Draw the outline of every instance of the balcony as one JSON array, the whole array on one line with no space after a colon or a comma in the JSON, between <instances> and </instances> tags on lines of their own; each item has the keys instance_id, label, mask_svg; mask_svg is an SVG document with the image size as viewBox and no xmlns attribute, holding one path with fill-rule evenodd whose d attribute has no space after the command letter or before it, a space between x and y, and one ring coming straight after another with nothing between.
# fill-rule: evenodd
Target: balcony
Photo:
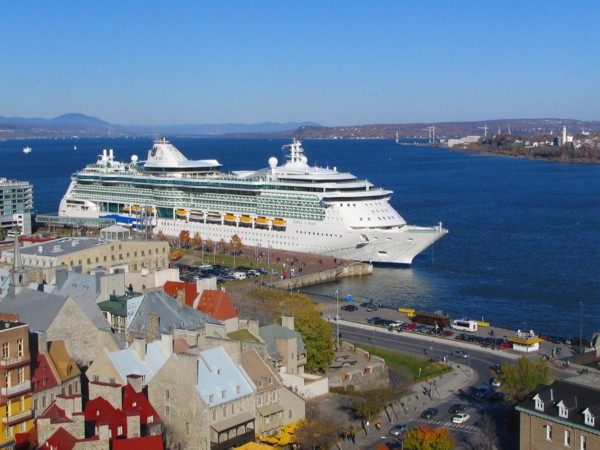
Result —
<instances>
[{"instance_id":1,"label":"balcony","mask_svg":"<svg viewBox=\"0 0 600 450\"><path fill-rule=\"evenodd\" d=\"M19 357L13 358L4 358L0 359L0 367L7 367L20 365L29 364L30 362L30 356L28 355L24 355Z\"/></svg>"},{"instance_id":2,"label":"balcony","mask_svg":"<svg viewBox=\"0 0 600 450\"><path fill-rule=\"evenodd\" d=\"M25 382L14 386L8 387L2 387L0 390L0 395L8 397L8 396L12 396L24 393L31 390L31 384L30 380Z\"/></svg>"},{"instance_id":3,"label":"balcony","mask_svg":"<svg viewBox=\"0 0 600 450\"><path fill-rule=\"evenodd\" d=\"M242 445L250 442L254 442L255 436L254 430L251 430L220 443L215 442L211 442L211 450L226 450L233 447L238 447Z\"/></svg>"},{"instance_id":4,"label":"balcony","mask_svg":"<svg viewBox=\"0 0 600 450\"><path fill-rule=\"evenodd\" d=\"M11 426L33 418L33 410L26 410L14 415L6 416L2 417L2 422L4 426Z\"/></svg>"}]
</instances>

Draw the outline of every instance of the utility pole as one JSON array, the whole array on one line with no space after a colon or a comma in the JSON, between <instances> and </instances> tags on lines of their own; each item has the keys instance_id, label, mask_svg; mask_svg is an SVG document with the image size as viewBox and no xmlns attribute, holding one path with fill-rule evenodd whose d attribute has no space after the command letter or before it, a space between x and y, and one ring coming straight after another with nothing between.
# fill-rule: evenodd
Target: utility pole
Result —
<instances>
[{"instance_id":1,"label":"utility pole","mask_svg":"<svg viewBox=\"0 0 600 450\"><path fill-rule=\"evenodd\" d=\"M581 301L579 301L580 309L580 331L579 336L580 334L579 345L579 353L581 356L582 352L582 317L583 307L582 309L583 302Z\"/></svg>"}]
</instances>

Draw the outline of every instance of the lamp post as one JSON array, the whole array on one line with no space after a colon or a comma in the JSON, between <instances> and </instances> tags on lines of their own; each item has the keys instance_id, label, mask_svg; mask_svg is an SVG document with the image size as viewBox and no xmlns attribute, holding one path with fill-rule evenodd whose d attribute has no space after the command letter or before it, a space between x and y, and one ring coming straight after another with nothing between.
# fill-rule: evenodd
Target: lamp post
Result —
<instances>
[{"instance_id":1,"label":"lamp post","mask_svg":"<svg viewBox=\"0 0 600 450\"><path fill-rule=\"evenodd\" d=\"M338 352L340 348L339 335L339 291L337 287L336 288L336 337L336 341Z\"/></svg>"}]
</instances>

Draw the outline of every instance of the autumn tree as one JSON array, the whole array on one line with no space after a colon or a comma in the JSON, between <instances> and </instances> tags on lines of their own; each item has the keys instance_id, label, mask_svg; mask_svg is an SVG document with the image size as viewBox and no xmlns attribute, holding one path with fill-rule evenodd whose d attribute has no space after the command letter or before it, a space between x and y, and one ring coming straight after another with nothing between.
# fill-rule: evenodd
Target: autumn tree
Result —
<instances>
[{"instance_id":1,"label":"autumn tree","mask_svg":"<svg viewBox=\"0 0 600 450\"><path fill-rule=\"evenodd\" d=\"M222 252L225 253L228 251L228 245L223 238L219 241L218 245L218 249Z\"/></svg>"},{"instance_id":2,"label":"autumn tree","mask_svg":"<svg viewBox=\"0 0 600 450\"><path fill-rule=\"evenodd\" d=\"M193 237L192 239L192 243L195 249L197 249L202 246L203 242L199 232L196 232Z\"/></svg>"},{"instance_id":3,"label":"autumn tree","mask_svg":"<svg viewBox=\"0 0 600 450\"><path fill-rule=\"evenodd\" d=\"M156 235L156 239L160 241L167 241L168 239L168 237L164 234L162 230L160 232L159 230L157 234Z\"/></svg>"},{"instance_id":4,"label":"autumn tree","mask_svg":"<svg viewBox=\"0 0 600 450\"><path fill-rule=\"evenodd\" d=\"M296 429L294 434L296 439L302 446L302 448L314 450L324 448L330 448L333 444L337 442L342 431L336 421L329 418L316 417L314 418L304 419Z\"/></svg>"},{"instance_id":5,"label":"autumn tree","mask_svg":"<svg viewBox=\"0 0 600 450\"><path fill-rule=\"evenodd\" d=\"M516 364L502 364L502 374L500 378L503 384L505 390L512 401L517 403L525 399L525 397L535 389L538 384L551 384L554 379L550 368L547 361L542 358L538 358L533 362L529 359L523 356L517 360Z\"/></svg>"},{"instance_id":6,"label":"autumn tree","mask_svg":"<svg viewBox=\"0 0 600 450\"><path fill-rule=\"evenodd\" d=\"M404 440L404 448L414 450L452 450L454 447L454 440L450 433L449 429L445 428L435 428L428 425L423 425L408 431Z\"/></svg>"},{"instance_id":7,"label":"autumn tree","mask_svg":"<svg viewBox=\"0 0 600 450\"><path fill-rule=\"evenodd\" d=\"M188 230L182 230L179 235L179 242L181 247L185 247L189 246L191 239L190 234Z\"/></svg>"},{"instance_id":8,"label":"autumn tree","mask_svg":"<svg viewBox=\"0 0 600 450\"><path fill-rule=\"evenodd\" d=\"M239 255L243 250L244 246L242 242L240 237L236 234L234 234L231 238L229 245L231 249L235 252L236 255Z\"/></svg>"}]
</instances>

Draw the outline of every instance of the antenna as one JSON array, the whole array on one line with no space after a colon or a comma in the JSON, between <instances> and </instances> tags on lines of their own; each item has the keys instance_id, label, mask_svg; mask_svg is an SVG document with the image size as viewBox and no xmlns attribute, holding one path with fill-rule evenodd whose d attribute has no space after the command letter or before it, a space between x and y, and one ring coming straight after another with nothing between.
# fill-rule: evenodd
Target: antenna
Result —
<instances>
[{"instance_id":1,"label":"antenna","mask_svg":"<svg viewBox=\"0 0 600 450\"><path fill-rule=\"evenodd\" d=\"M487 124L482 127L478 127L478 129L483 129L484 131L484 137L487 137L487 135L488 128Z\"/></svg>"}]
</instances>

